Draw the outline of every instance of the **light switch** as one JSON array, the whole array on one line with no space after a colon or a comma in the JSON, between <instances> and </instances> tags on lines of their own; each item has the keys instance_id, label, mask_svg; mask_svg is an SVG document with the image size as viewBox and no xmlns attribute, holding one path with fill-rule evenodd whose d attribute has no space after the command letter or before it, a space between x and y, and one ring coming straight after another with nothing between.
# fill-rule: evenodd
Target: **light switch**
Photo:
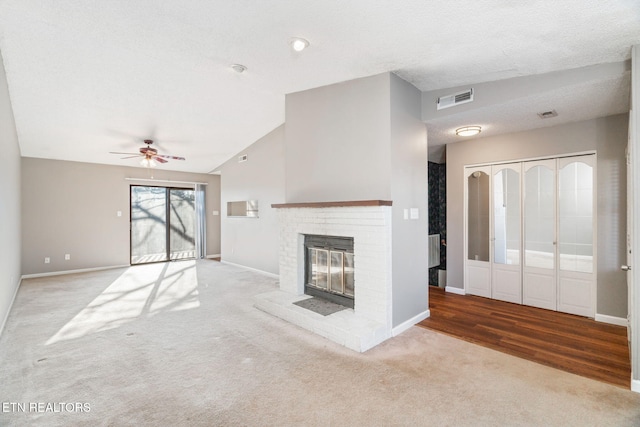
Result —
<instances>
[{"instance_id":1,"label":"light switch","mask_svg":"<svg viewBox=\"0 0 640 427\"><path fill-rule=\"evenodd\" d=\"M70 260L70 254L65 254L65 260Z\"/></svg>"},{"instance_id":2,"label":"light switch","mask_svg":"<svg viewBox=\"0 0 640 427\"><path fill-rule=\"evenodd\" d=\"M122 211L117 211L117 216L120 217L122 216Z\"/></svg>"},{"instance_id":3,"label":"light switch","mask_svg":"<svg viewBox=\"0 0 640 427\"><path fill-rule=\"evenodd\" d=\"M215 210L217 211L213 211L213 215L215 216L218 216L219 215L219 211Z\"/></svg>"},{"instance_id":4,"label":"light switch","mask_svg":"<svg viewBox=\"0 0 640 427\"><path fill-rule=\"evenodd\" d=\"M410 211L410 218L413 219L419 219L419 209L417 208L411 208Z\"/></svg>"},{"instance_id":5,"label":"light switch","mask_svg":"<svg viewBox=\"0 0 640 427\"><path fill-rule=\"evenodd\" d=\"M404 209L403 212L403 219L405 220L409 219L409 213L408 209Z\"/></svg>"}]
</instances>

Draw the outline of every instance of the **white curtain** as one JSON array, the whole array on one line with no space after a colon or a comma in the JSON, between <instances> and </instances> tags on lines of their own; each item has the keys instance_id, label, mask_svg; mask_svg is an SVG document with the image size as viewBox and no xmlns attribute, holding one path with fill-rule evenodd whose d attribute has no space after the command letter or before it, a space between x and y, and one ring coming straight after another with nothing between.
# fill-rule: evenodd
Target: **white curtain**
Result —
<instances>
[{"instance_id":1,"label":"white curtain","mask_svg":"<svg viewBox=\"0 0 640 427\"><path fill-rule=\"evenodd\" d=\"M196 250L195 259L201 259L206 257L206 217L205 194L205 190L206 186L202 184L195 184L195 202L196 224L196 235L195 240Z\"/></svg>"}]
</instances>

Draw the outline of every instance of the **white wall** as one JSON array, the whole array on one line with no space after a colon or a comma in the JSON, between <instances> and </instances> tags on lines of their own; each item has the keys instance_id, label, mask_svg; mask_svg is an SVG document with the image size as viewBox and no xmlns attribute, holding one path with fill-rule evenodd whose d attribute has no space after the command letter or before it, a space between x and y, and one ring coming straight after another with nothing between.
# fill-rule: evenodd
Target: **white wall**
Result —
<instances>
[{"instance_id":1,"label":"white wall","mask_svg":"<svg viewBox=\"0 0 640 427\"><path fill-rule=\"evenodd\" d=\"M629 230L632 243L632 262L637 261L640 250L640 207L640 45L634 45L632 49L632 80L629 142L632 148L630 157L633 166L631 171L632 187L631 195L633 206L633 217L631 221L633 230ZM640 392L640 276L637 272L637 264L630 265L634 269L631 275L631 286L629 298L629 305L630 317L629 322L631 331L630 344L632 378L631 387L633 391Z\"/></svg>"},{"instance_id":2,"label":"white wall","mask_svg":"<svg viewBox=\"0 0 640 427\"><path fill-rule=\"evenodd\" d=\"M3 62L0 56L0 202L0 334L2 331L19 284L21 273L21 204L20 200L21 174L20 150Z\"/></svg>"},{"instance_id":3,"label":"white wall","mask_svg":"<svg viewBox=\"0 0 640 427\"><path fill-rule=\"evenodd\" d=\"M239 163L236 155L217 169L221 174L221 250L222 260L275 274L279 272L279 234L277 212L270 204L283 203L285 199L284 140L285 129L283 124L240 153L248 155L248 161ZM259 218L231 218L227 216L227 201L259 200Z\"/></svg>"},{"instance_id":4,"label":"white wall","mask_svg":"<svg viewBox=\"0 0 640 427\"><path fill-rule=\"evenodd\" d=\"M208 182L206 188L207 234L207 254L212 255L220 253L220 233L219 216L213 216L213 210L220 211L219 188L220 177L213 175L166 171L159 168L153 170L153 175L159 182L127 181L125 177L150 178L148 169L31 158L22 158L22 274L24 275L129 264L130 244L129 234L130 200L130 184L170 186L161 180ZM72 258L66 262L63 256L68 253ZM44 257L50 257L50 264L44 264ZM121 217L117 217L117 211L123 212Z\"/></svg>"},{"instance_id":5,"label":"white wall","mask_svg":"<svg viewBox=\"0 0 640 427\"><path fill-rule=\"evenodd\" d=\"M609 117L493 137L479 138L447 145L447 286L463 288L463 166L472 164L560 155L597 149L598 241L598 268L597 313L617 317L627 317L627 292L626 277L619 267L626 262L626 177L625 154L628 130L628 116L624 114Z\"/></svg>"}]
</instances>

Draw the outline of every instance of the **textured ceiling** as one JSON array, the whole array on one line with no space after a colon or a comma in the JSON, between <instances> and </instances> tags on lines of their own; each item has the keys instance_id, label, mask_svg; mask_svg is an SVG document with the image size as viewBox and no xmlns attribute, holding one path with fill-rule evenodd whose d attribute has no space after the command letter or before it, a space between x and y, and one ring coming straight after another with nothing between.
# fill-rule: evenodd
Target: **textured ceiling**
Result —
<instances>
[{"instance_id":1,"label":"textured ceiling","mask_svg":"<svg viewBox=\"0 0 640 427\"><path fill-rule=\"evenodd\" d=\"M122 160L108 151L136 151L144 138L155 138L162 152L187 157L187 162L171 162L162 168L198 172L209 171L284 122L284 94L391 70L425 91L628 60L631 46L640 43L640 3L636 0L548 0L521 2L498 0L442 1L411 0L237 1L187 0L107 1L55 0L0 0L0 39L22 155L89 162L136 165L136 160ZM487 125L502 132L537 127L520 115L524 108L516 101L475 111ZM582 101L595 102L593 96L629 91L624 79L580 85ZM476 117L450 117L430 134L430 143L447 143L445 127L458 125L454 122ZM563 94L559 92L520 97L534 105L550 105L542 96L556 96L558 102L569 103L576 91ZM301 54L294 54L287 44L292 36L306 37L312 45ZM570 117L578 121L626 107L605 108L604 104ZM228 67L237 62L249 68L240 76Z\"/></svg>"}]
</instances>

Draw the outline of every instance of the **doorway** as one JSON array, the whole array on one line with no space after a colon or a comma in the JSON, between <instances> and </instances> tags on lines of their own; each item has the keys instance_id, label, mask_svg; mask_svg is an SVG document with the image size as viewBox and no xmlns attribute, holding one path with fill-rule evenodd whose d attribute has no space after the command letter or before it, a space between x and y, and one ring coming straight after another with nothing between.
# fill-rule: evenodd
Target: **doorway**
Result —
<instances>
[{"instance_id":1,"label":"doorway","mask_svg":"<svg viewBox=\"0 0 640 427\"><path fill-rule=\"evenodd\" d=\"M131 220L130 235L130 261L132 265L173 260L194 259L196 255L196 222L195 191L191 189L150 186L130 185L130 216Z\"/></svg>"}]
</instances>

